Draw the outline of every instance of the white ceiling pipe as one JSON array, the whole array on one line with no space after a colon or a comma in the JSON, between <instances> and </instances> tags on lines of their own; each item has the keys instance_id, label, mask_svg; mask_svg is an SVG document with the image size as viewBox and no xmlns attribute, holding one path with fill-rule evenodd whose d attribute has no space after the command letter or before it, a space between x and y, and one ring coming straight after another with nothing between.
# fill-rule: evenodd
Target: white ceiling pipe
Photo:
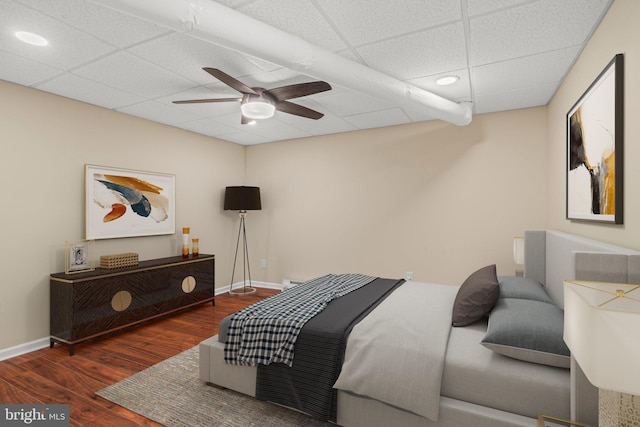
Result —
<instances>
[{"instance_id":1,"label":"white ceiling pipe","mask_svg":"<svg viewBox=\"0 0 640 427\"><path fill-rule=\"evenodd\" d=\"M468 125L471 121L472 115L469 103L457 103L374 70L307 42L302 39L270 26L211 0L89 0L92 2L187 34L194 37L231 49L263 59L276 64L331 83L366 94L391 100L404 106L424 108L430 116L458 125Z\"/></svg>"}]
</instances>

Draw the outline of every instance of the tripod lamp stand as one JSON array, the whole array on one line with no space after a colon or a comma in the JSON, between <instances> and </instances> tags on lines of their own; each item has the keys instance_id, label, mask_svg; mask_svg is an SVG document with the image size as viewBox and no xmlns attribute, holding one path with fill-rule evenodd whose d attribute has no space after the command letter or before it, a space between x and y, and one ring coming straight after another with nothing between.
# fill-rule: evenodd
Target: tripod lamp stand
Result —
<instances>
[{"instance_id":1,"label":"tripod lamp stand","mask_svg":"<svg viewBox=\"0 0 640 427\"><path fill-rule=\"evenodd\" d=\"M224 206L224 210L239 210L240 222L230 286L229 294L234 295L246 295L256 292L256 289L252 287L248 249L245 224L245 220L248 210L261 210L260 187L236 186L228 186L225 191ZM234 278L241 237L242 235L243 257L243 288L235 290L233 288ZM249 284L247 287L247 275Z\"/></svg>"}]
</instances>

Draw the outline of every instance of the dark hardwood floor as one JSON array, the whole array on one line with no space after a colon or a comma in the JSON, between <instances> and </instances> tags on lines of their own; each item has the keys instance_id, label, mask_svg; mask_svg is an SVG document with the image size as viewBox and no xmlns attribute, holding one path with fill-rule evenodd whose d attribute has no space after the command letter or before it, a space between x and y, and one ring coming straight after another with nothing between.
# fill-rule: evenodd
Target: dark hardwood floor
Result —
<instances>
[{"instance_id":1,"label":"dark hardwood floor","mask_svg":"<svg viewBox=\"0 0 640 427\"><path fill-rule=\"evenodd\" d=\"M161 425L97 396L95 392L192 347L217 333L219 322L229 314L278 291L258 288L257 293L248 296L234 297L227 294L216 296L216 306L207 303L185 312L167 318L143 325L88 343L76 346L75 355L70 357L66 346L57 345L52 349L46 348L0 362L0 404L70 404L70 426L157 426Z\"/></svg>"}]
</instances>

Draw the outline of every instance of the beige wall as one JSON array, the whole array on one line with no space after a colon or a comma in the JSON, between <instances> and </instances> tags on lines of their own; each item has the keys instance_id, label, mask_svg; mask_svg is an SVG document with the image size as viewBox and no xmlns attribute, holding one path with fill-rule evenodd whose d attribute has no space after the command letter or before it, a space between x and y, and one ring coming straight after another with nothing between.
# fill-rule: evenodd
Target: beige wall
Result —
<instances>
[{"instance_id":1,"label":"beige wall","mask_svg":"<svg viewBox=\"0 0 640 427\"><path fill-rule=\"evenodd\" d=\"M218 254L216 281L227 285L230 274L229 261L235 215L222 211L222 195L226 185L242 184L244 179L244 147L164 126L96 107L0 81L0 124L2 143L0 174L2 185L1 221L3 228L0 261L2 276L0 283L0 350L46 337L49 333L49 274L64 270L64 241L83 239L84 195L83 174L86 163L176 174L176 227L188 226L201 238L201 252ZM142 260L179 254L180 234L168 236L103 240L95 242L95 255L132 251L139 253Z\"/></svg>"},{"instance_id":2,"label":"beige wall","mask_svg":"<svg viewBox=\"0 0 640 427\"><path fill-rule=\"evenodd\" d=\"M470 126L459 127L436 121L253 146L247 148L247 181L262 187L263 211L252 213L248 220L255 277L279 283L283 278L302 279L329 272L357 272L388 277L404 277L406 271L414 271L416 280L459 284L472 270L496 262L499 274L513 274L512 239L527 228L545 227L546 173L546 113L544 107L503 113L476 116ZM259 270L259 259L268 259L268 270Z\"/></svg>"},{"instance_id":3,"label":"beige wall","mask_svg":"<svg viewBox=\"0 0 640 427\"><path fill-rule=\"evenodd\" d=\"M634 162L640 158L640 143L637 138L640 133L640 105L636 99L640 93L640 49L637 18L640 14L640 3L636 0L616 0L554 98L548 107L548 134L549 146L548 157L549 171L547 208L549 228L557 229L640 250L640 199L637 189L640 178L640 168ZM565 121L567 112L617 53L623 53L625 62L624 157L624 225L606 225L590 222L568 221L566 217L565 201L566 141Z\"/></svg>"}]
</instances>

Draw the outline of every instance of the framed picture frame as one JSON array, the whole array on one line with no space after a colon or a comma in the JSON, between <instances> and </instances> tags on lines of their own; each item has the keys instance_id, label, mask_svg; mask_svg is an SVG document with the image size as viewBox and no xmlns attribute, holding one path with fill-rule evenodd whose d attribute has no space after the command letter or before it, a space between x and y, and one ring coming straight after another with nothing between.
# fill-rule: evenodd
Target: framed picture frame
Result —
<instances>
[{"instance_id":1,"label":"framed picture frame","mask_svg":"<svg viewBox=\"0 0 640 427\"><path fill-rule=\"evenodd\" d=\"M175 230L175 175L85 164L85 236L86 240L174 234Z\"/></svg>"},{"instance_id":2,"label":"framed picture frame","mask_svg":"<svg viewBox=\"0 0 640 427\"><path fill-rule=\"evenodd\" d=\"M94 240L80 240L78 241L65 241L65 274L70 274L95 270L94 269L93 262L91 256Z\"/></svg>"},{"instance_id":3,"label":"framed picture frame","mask_svg":"<svg viewBox=\"0 0 640 427\"><path fill-rule=\"evenodd\" d=\"M567 220L597 221L615 224L623 224L623 159L624 59L623 54L617 54L567 113L566 124L567 148L566 203Z\"/></svg>"}]
</instances>

